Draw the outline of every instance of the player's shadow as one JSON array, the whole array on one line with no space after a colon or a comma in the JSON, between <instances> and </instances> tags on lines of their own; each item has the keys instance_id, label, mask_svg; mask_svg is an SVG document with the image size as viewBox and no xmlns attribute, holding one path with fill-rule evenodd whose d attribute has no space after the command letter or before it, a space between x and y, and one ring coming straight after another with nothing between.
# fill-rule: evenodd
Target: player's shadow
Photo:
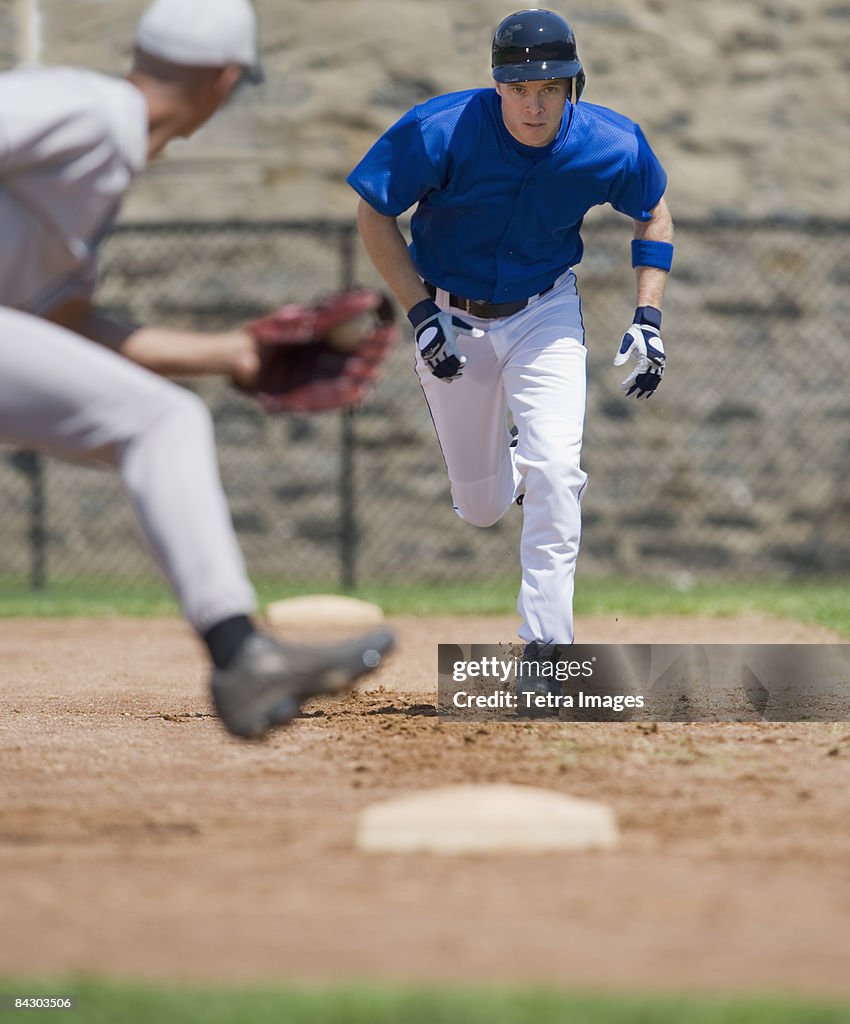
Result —
<instances>
[{"instance_id":1,"label":"player's shadow","mask_svg":"<svg viewBox=\"0 0 850 1024\"><path fill-rule=\"evenodd\" d=\"M437 707L433 704L422 703L404 706L388 705L366 711L365 714L369 716L382 715L401 715L411 717L436 717L438 713Z\"/></svg>"}]
</instances>

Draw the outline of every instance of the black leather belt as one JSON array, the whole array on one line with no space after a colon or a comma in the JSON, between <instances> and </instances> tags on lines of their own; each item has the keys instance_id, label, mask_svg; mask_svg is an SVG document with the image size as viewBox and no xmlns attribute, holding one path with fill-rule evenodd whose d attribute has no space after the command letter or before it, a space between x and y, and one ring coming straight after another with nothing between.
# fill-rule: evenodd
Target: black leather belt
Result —
<instances>
[{"instance_id":1,"label":"black leather belt","mask_svg":"<svg viewBox=\"0 0 850 1024\"><path fill-rule=\"evenodd\" d=\"M506 303L491 303L486 301L469 299L450 293L449 298L450 305L463 310L471 315L486 319L494 319L510 316L522 310L527 306L530 299L518 300ZM432 299L436 299L437 287L426 280L424 284ZM541 296L552 290L554 282L553 283L533 297Z\"/></svg>"}]
</instances>

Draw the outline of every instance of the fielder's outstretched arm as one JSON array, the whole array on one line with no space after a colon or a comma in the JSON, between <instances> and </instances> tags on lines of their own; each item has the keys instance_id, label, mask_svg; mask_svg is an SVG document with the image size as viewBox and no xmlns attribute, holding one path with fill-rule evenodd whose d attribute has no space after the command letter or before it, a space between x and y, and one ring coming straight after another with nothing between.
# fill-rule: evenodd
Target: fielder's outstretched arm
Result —
<instances>
[{"instance_id":1,"label":"fielder's outstretched arm","mask_svg":"<svg viewBox=\"0 0 850 1024\"><path fill-rule=\"evenodd\" d=\"M85 298L69 301L49 315L48 319L82 336L112 349L141 366L167 377L221 375L229 377L242 386L251 386L256 376L260 363L255 343L247 331L239 329L216 333L196 332L158 326L140 326L126 324L102 313Z\"/></svg>"},{"instance_id":2,"label":"fielder's outstretched arm","mask_svg":"<svg viewBox=\"0 0 850 1024\"><path fill-rule=\"evenodd\" d=\"M362 288L326 295L309 306L291 302L240 328L216 333L182 330L164 326L137 326L123 323L103 314L84 296L53 310L49 318L79 335L115 351L139 365L166 377L225 376L246 393L256 396L266 411L316 412L356 404L378 377L378 370L397 337L394 314L384 293ZM322 346L309 344L320 340L337 351L341 357L330 368Z\"/></svg>"},{"instance_id":3,"label":"fielder's outstretched arm","mask_svg":"<svg viewBox=\"0 0 850 1024\"><path fill-rule=\"evenodd\" d=\"M637 307L651 306L661 310L668 272L657 267L636 266ZM650 221L634 221L634 238L638 240L666 242L672 244L674 235L673 221L664 198L652 209Z\"/></svg>"},{"instance_id":4,"label":"fielder's outstretched arm","mask_svg":"<svg viewBox=\"0 0 850 1024\"><path fill-rule=\"evenodd\" d=\"M398 227L396 218L380 214L362 198L357 207L357 224L367 252L376 268L395 295L404 310L409 310L418 303L430 297L423 284L409 253L405 240Z\"/></svg>"}]
</instances>

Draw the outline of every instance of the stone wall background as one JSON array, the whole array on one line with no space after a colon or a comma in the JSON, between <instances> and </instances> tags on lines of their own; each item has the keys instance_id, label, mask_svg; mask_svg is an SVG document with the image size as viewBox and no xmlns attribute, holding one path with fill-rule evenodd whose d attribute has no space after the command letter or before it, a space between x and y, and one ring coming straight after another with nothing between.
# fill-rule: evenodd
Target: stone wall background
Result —
<instances>
[{"instance_id":1,"label":"stone wall background","mask_svg":"<svg viewBox=\"0 0 850 1024\"><path fill-rule=\"evenodd\" d=\"M610 363L631 309L631 282L620 219L598 219L587 226L588 259L578 268L588 345L589 391L583 463L591 480L583 500L582 574L666 579L686 588L697 579L818 576L850 573L850 406L846 378L846 324L850 311L848 231L828 222L807 226L682 222L675 283L664 311L670 365L660 394L647 404L625 400L617 385L625 374ZM224 482L245 552L255 577L338 583L349 551L357 580L444 581L515 576L521 514L515 507L490 530L472 529L453 516L444 465L415 375L407 337L397 347L388 371L350 424L355 448L351 484L356 532L347 534L341 494L344 419L337 412L311 417L266 417L252 402L217 382L193 382L213 410ZM101 300L116 313L136 320L215 330L264 311L281 292L307 299L345 279L338 238L331 231L209 225L124 229L107 242ZM48 562L51 577L121 576L127 583L149 575L152 569L136 538L130 508L113 476L50 460L43 464ZM32 563L32 492L17 453L0 454L0 578L26 575ZM359 253L352 271L357 281L377 282Z\"/></svg>"},{"instance_id":2,"label":"stone wall background","mask_svg":"<svg viewBox=\"0 0 850 1024\"><path fill-rule=\"evenodd\" d=\"M676 216L836 215L850 210L850 109L847 98L850 69L850 5L842 0L605 0L601 3L576 2L556 8L573 24L588 77L587 100L619 109L641 123L670 174L669 201ZM343 178L377 135L414 103L436 93L489 84L489 48L494 26L515 7L503 0L257 0L266 84L245 92L189 143L176 143L139 185L125 208L128 220L192 215L200 217L351 216L353 200ZM38 11L42 59L49 63L78 63L119 75L127 67L134 24L145 5L143 0L0 0L0 66L27 55L29 13Z\"/></svg>"}]
</instances>

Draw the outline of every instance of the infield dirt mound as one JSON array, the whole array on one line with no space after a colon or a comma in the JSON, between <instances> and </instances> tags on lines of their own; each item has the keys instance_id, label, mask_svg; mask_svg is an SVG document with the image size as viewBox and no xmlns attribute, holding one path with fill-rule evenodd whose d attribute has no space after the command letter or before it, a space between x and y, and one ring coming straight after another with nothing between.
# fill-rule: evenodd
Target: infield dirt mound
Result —
<instances>
[{"instance_id":1,"label":"infield dirt mound","mask_svg":"<svg viewBox=\"0 0 850 1024\"><path fill-rule=\"evenodd\" d=\"M0 624L0 768L4 797L0 818L0 871L4 917L0 955L6 973L102 972L123 976L210 979L394 979L665 988L788 990L847 993L846 950L850 944L850 724L443 724L434 715L435 643L511 641L517 621L506 619L399 619L400 650L378 676L348 700L318 701L294 725L258 746L226 738L207 708L203 653L179 620L6 620ZM624 840L616 853L447 858L362 854L352 847L356 816L362 806L405 790L469 781L526 783L608 802L618 817ZM581 621L582 642L830 642L828 631L767 619L675 619Z\"/></svg>"}]
</instances>

